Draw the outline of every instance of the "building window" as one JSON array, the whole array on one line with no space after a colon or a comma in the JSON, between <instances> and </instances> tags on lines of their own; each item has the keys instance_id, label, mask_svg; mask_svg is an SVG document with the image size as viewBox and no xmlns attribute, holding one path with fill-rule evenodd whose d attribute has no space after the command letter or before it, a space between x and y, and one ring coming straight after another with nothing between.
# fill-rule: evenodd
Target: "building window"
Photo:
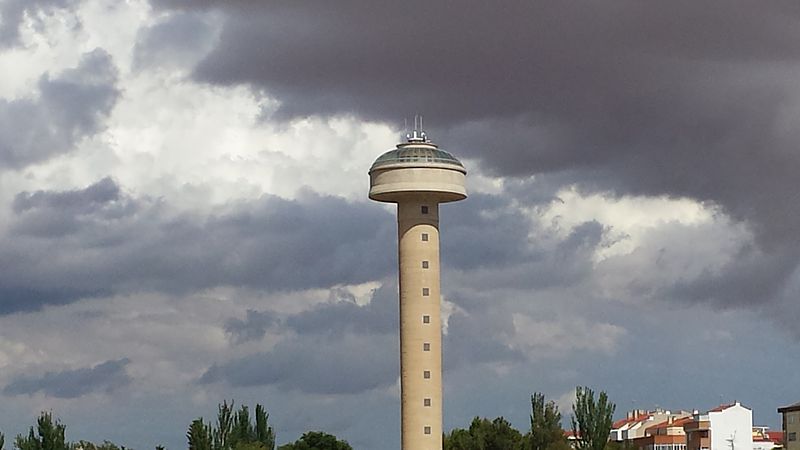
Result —
<instances>
[{"instance_id":1,"label":"building window","mask_svg":"<svg viewBox=\"0 0 800 450\"><path fill-rule=\"evenodd\" d=\"M787 422L791 424L791 423L795 423L796 419L796 414L788 414L787 417Z\"/></svg>"},{"instance_id":2,"label":"building window","mask_svg":"<svg viewBox=\"0 0 800 450\"><path fill-rule=\"evenodd\" d=\"M429 240L429 236L428 233L422 233L421 236L421 240L425 242L427 242Z\"/></svg>"},{"instance_id":3,"label":"building window","mask_svg":"<svg viewBox=\"0 0 800 450\"><path fill-rule=\"evenodd\" d=\"M431 372L429 370L425 370L423 373L423 378L426 379L430 379L431 377Z\"/></svg>"},{"instance_id":4,"label":"building window","mask_svg":"<svg viewBox=\"0 0 800 450\"><path fill-rule=\"evenodd\" d=\"M430 295L429 288L422 288L422 295L424 296L428 296Z\"/></svg>"},{"instance_id":5,"label":"building window","mask_svg":"<svg viewBox=\"0 0 800 450\"><path fill-rule=\"evenodd\" d=\"M429 267L429 261L422 261L422 268L424 269L428 269Z\"/></svg>"},{"instance_id":6,"label":"building window","mask_svg":"<svg viewBox=\"0 0 800 450\"><path fill-rule=\"evenodd\" d=\"M789 432L788 435L788 441L792 441L792 442L797 440L797 433L795 432Z\"/></svg>"},{"instance_id":7,"label":"building window","mask_svg":"<svg viewBox=\"0 0 800 450\"><path fill-rule=\"evenodd\" d=\"M423 403L425 407L430 407L431 405L431 399L429 398L424 398Z\"/></svg>"},{"instance_id":8,"label":"building window","mask_svg":"<svg viewBox=\"0 0 800 450\"><path fill-rule=\"evenodd\" d=\"M429 426L425 426L424 429L424 434L429 435L431 434L431 427Z\"/></svg>"},{"instance_id":9,"label":"building window","mask_svg":"<svg viewBox=\"0 0 800 450\"><path fill-rule=\"evenodd\" d=\"M430 343L426 343L428 342L424 343L423 344L423 351L430 351Z\"/></svg>"},{"instance_id":10,"label":"building window","mask_svg":"<svg viewBox=\"0 0 800 450\"><path fill-rule=\"evenodd\" d=\"M421 208L421 213L424 214L428 214L429 212L428 206L424 205L422 205Z\"/></svg>"},{"instance_id":11,"label":"building window","mask_svg":"<svg viewBox=\"0 0 800 450\"><path fill-rule=\"evenodd\" d=\"M429 324L430 322L430 316L428 315L423 315L422 319L424 324Z\"/></svg>"}]
</instances>

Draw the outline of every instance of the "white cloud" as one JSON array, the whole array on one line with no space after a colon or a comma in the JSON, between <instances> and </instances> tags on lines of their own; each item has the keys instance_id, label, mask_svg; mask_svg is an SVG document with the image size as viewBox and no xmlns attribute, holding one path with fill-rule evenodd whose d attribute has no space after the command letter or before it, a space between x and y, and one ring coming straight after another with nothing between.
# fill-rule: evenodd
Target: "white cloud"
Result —
<instances>
[{"instance_id":1,"label":"white cloud","mask_svg":"<svg viewBox=\"0 0 800 450\"><path fill-rule=\"evenodd\" d=\"M573 186L561 190L556 194L559 200L552 203L542 211L541 220L544 225L548 225L566 236L575 225L591 220L595 220L611 228L611 235L615 238L596 254L597 261L615 255L629 253L639 246L643 237L648 231L670 223L698 226L715 221L718 214L718 209L688 198L680 198L632 196L615 197L601 193L583 194Z\"/></svg>"},{"instance_id":2,"label":"white cloud","mask_svg":"<svg viewBox=\"0 0 800 450\"><path fill-rule=\"evenodd\" d=\"M620 341L627 334L625 329L617 325L588 320L583 317L576 316L545 320L541 320L519 313L513 313L514 333L510 340L512 345L524 351L531 359L542 358L569 358L580 352L596 352L612 355L617 351Z\"/></svg>"}]
</instances>

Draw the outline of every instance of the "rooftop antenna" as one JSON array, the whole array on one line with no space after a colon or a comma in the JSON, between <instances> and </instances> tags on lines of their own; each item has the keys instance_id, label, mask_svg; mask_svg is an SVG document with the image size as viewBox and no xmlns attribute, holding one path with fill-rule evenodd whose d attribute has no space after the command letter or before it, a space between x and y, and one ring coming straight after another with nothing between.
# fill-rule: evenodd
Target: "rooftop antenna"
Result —
<instances>
[{"instance_id":1,"label":"rooftop antenna","mask_svg":"<svg viewBox=\"0 0 800 450\"><path fill-rule=\"evenodd\" d=\"M423 120L421 115L415 113L414 120L414 128L411 132L406 135L408 142L420 142L425 143L429 142L427 138L426 134L422 129Z\"/></svg>"}]
</instances>

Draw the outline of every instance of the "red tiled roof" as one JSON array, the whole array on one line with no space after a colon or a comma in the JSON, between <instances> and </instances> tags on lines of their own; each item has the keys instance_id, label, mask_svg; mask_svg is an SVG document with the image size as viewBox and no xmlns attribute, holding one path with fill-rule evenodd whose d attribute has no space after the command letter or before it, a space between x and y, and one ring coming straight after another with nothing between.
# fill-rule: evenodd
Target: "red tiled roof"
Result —
<instances>
[{"instance_id":1,"label":"red tiled roof","mask_svg":"<svg viewBox=\"0 0 800 450\"><path fill-rule=\"evenodd\" d=\"M731 407L735 406L735 403L730 403L732 404L723 404L715 408L708 411L709 412L720 412L725 410Z\"/></svg>"},{"instance_id":2,"label":"red tiled roof","mask_svg":"<svg viewBox=\"0 0 800 450\"><path fill-rule=\"evenodd\" d=\"M642 421L648 419L651 415L646 414L636 417L624 418L616 421L612 423L612 429L618 429L627 424Z\"/></svg>"},{"instance_id":3,"label":"red tiled roof","mask_svg":"<svg viewBox=\"0 0 800 450\"><path fill-rule=\"evenodd\" d=\"M629 420L628 418L624 418L616 421L612 423L612 429L617 429L626 424Z\"/></svg>"},{"instance_id":4,"label":"red tiled roof","mask_svg":"<svg viewBox=\"0 0 800 450\"><path fill-rule=\"evenodd\" d=\"M766 434L768 439L773 442L783 442L784 438L784 432L782 431L767 431Z\"/></svg>"},{"instance_id":5,"label":"red tiled roof","mask_svg":"<svg viewBox=\"0 0 800 450\"><path fill-rule=\"evenodd\" d=\"M652 426L646 428L645 432L647 432L651 430L655 430L661 428L663 424L664 425L668 424L668 421L662 421L664 422L660 422Z\"/></svg>"}]
</instances>

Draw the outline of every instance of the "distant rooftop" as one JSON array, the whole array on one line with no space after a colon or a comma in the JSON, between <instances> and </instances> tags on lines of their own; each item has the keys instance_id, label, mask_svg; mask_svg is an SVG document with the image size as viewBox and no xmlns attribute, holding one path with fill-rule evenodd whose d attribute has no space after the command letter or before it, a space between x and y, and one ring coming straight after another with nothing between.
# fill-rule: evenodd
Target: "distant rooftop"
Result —
<instances>
[{"instance_id":1,"label":"distant rooftop","mask_svg":"<svg viewBox=\"0 0 800 450\"><path fill-rule=\"evenodd\" d=\"M797 403L779 408L778 409L779 413L796 411L800 411L800 402L797 402Z\"/></svg>"}]
</instances>

